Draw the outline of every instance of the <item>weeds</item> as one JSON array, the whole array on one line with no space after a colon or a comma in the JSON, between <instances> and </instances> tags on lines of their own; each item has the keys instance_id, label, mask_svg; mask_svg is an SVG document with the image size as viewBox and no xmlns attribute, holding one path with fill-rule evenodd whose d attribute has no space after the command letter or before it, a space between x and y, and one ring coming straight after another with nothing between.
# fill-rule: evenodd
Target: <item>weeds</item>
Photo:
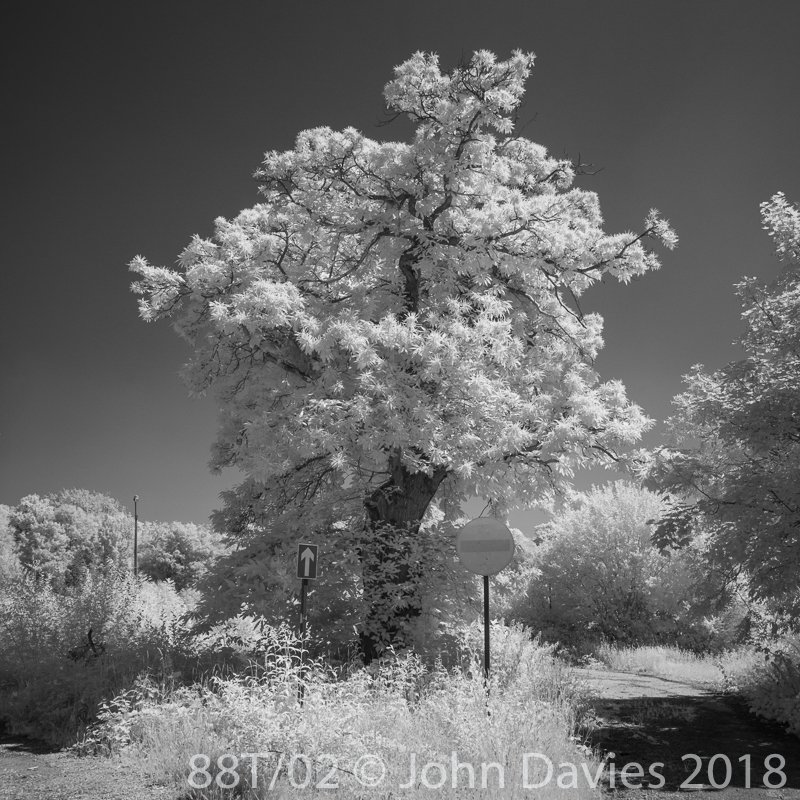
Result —
<instances>
[{"instance_id":1,"label":"weeds","mask_svg":"<svg viewBox=\"0 0 800 800\"><path fill-rule=\"evenodd\" d=\"M596 650L596 657L611 669L652 675L706 686L717 691L737 691L751 669L762 660L752 648L742 647L717 654L700 654L673 646L618 647L603 643Z\"/></svg>"},{"instance_id":2,"label":"weeds","mask_svg":"<svg viewBox=\"0 0 800 800\"><path fill-rule=\"evenodd\" d=\"M465 790L477 797L526 797L523 769L525 753L543 752L554 762L586 763L593 775L600 765L575 736L582 699L576 684L549 648L531 641L527 629L496 626L492 632L497 666L487 690L472 630L463 635L463 668L448 670L440 664L429 667L416 655L392 655L368 668L353 668L345 679L339 679L319 661L308 664L304 705L297 703L298 663L289 657L248 675L216 679L196 688L175 690L169 696L118 698L91 734L95 741L136 761L155 780L169 782L194 797L217 798L233 796L224 786L236 782L239 795L253 798L316 794L313 787L326 780L339 788L318 789L326 797L400 797L431 796L430 782L446 778L434 793L438 797L459 797ZM584 783L573 789L558 788L553 780L537 792L537 797L587 798L598 793ZM291 653L291 634L284 629L268 629L273 653ZM372 759L372 769L386 771L378 785L370 787L358 779L365 758ZM527 781L541 779L542 763L533 762ZM211 783L195 790L186 781L193 776L194 783ZM309 786L301 788L306 768L310 770Z\"/></svg>"}]
</instances>

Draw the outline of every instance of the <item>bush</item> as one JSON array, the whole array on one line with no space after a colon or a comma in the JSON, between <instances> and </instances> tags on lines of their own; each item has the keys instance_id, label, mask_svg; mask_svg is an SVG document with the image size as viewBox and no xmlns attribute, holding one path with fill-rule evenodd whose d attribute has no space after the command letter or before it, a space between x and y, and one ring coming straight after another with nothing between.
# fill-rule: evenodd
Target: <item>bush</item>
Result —
<instances>
[{"instance_id":1,"label":"bush","mask_svg":"<svg viewBox=\"0 0 800 800\"><path fill-rule=\"evenodd\" d=\"M106 573L89 572L80 585L58 593L46 580L21 572L4 586L0 592L0 701L0 719L13 731L24 733L60 747L68 744L95 719L99 703L133 684L138 674L149 671L161 684L174 681L176 668L191 664L191 655L186 649L181 617L189 609L170 585L156 586L123 573L113 571Z\"/></svg>"},{"instance_id":2,"label":"bush","mask_svg":"<svg viewBox=\"0 0 800 800\"><path fill-rule=\"evenodd\" d=\"M652 528L648 521L658 517L662 503L656 495L624 481L573 495L563 509L537 531L543 541L536 553L534 564L536 568L525 597L512 609L512 616L540 630L545 637L577 650L591 648L603 640L630 644L667 642L696 637L700 617L688 602L696 596L695 587L701 576L689 553L662 554L651 543Z\"/></svg>"},{"instance_id":3,"label":"bush","mask_svg":"<svg viewBox=\"0 0 800 800\"><path fill-rule=\"evenodd\" d=\"M800 634L790 634L771 646L760 664L749 673L744 682L744 689L751 711L761 717L779 722L791 733L800 736Z\"/></svg>"}]
</instances>

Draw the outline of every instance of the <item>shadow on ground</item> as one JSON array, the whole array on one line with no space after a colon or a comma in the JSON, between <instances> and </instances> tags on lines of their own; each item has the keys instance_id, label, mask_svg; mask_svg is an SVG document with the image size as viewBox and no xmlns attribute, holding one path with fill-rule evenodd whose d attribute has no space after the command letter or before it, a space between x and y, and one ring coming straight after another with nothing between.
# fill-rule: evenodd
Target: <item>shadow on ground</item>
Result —
<instances>
[{"instance_id":1,"label":"shadow on ground","mask_svg":"<svg viewBox=\"0 0 800 800\"><path fill-rule=\"evenodd\" d=\"M800 740L776 725L758 720L749 713L743 701L735 696L692 691L681 695L679 682L669 696L600 698L593 703L596 726L588 742L608 757L607 788L625 791L629 788L620 779L621 769L633 761L643 766L644 777L629 778L629 783L645 788L660 788L666 791L705 791L724 788L733 789L800 789ZM665 779L662 787L658 775L648 774L651 768Z\"/></svg>"},{"instance_id":2,"label":"shadow on ground","mask_svg":"<svg viewBox=\"0 0 800 800\"><path fill-rule=\"evenodd\" d=\"M8 733L4 730L0 730L0 746L5 752L14 753L38 755L59 752L58 748L41 741L29 738L23 735L17 735Z\"/></svg>"}]
</instances>

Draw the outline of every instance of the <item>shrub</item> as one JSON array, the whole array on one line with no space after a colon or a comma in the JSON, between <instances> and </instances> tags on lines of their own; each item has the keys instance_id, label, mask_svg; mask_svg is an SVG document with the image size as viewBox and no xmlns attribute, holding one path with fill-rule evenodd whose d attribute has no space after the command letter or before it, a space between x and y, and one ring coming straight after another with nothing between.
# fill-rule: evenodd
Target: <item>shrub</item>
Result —
<instances>
[{"instance_id":1,"label":"shrub","mask_svg":"<svg viewBox=\"0 0 800 800\"><path fill-rule=\"evenodd\" d=\"M181 617L188 607L169 585L157 587L123 573L113 571L105 573L89 572L80 585L58 593L46 580L21 572L0 590L0 697L0 719L13 730L39 738L59 747L69 743L95 719L99 702L132 685L138 674L149 671L162 683L173 681L177 667L191 662L185 647Z\"/></svg>"},{"instance_id":2,"label":"shrub","mask_svg":"<svg viewBox=\"0 0 800 800\"><path fill-rule=\"evenodd\" d=\"M623 481L573 495L563 509L538 530L543 543L537 550L534 563L536 569L524 598L511 610L514 617L541 630L546 638L576 648L604 640L631 644L675 641L688 634L694 637L697 624L688 600L693 598L700 575L689 554L661 554L651 543L652 529L648 521L659 516L661 503L655 494Z\"/></svg>"},{"instance_id":3,"label":"shrub","mask_svg":"<svg viewBox=\"0 0 800 800\"><path fill-rule=\"evenodd\" d=\"M779 722L791 733L800 736L800 634L790 634L771 646L758 665L749 672L743 686L751 711L759 716Z\"/></svg>"}]
</instances>

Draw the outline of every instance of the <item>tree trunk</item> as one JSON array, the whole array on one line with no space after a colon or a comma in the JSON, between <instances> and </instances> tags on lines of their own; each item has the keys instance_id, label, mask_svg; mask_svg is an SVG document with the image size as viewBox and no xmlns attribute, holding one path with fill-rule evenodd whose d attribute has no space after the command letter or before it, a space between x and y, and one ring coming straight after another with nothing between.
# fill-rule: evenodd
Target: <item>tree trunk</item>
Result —
<instances>
[{"instance_id":1,"label":"tree trunk","mask_svg":"<svg viewBox=\"0 0 800 800\"><path fill-rule=\"evenodd\" d=\"M367 534L360 550L365 605L366 609L360 639L363 660L367 665L390 646L400 649L408 645L408 626L421 613L420 584L424 566L411 555L423 516L446 475L446 469L436 469L431 476L421 472L411 473L402 465L399 454L391 460L391 477L374 492L365 503L368 525Z\"/></svg>"}]
</instances>

